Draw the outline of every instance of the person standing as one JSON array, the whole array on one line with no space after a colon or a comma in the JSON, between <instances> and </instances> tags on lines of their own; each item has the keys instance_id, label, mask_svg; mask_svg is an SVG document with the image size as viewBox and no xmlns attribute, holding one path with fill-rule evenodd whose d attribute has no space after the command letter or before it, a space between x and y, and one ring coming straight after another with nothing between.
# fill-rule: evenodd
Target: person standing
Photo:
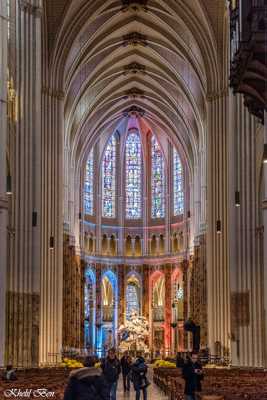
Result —
<instances>
[{"instance_id":1,"label":"person standing","mask_svg":"<svg viewBox=\"0 0 267 400\"><path fill-rule=\"evenodd\" d=\"M121 365L116 355L116 352L114 348L113 348L108 351L108 355L106 359L102 362L101 367L104 375L109 385L110 389L110 400L116 400L117 389L119 376L121 372Z\"/></svg>"},{"instance_id":2,"label":"person standing","mask_svg":"<svg viewBox=\"0 0 267 400\"><path fill-rule=\"evenodd\" d=\"M183 368L185 363L184 360L184 358L182 356L180 352L178 352L176 358L176 368Z\"/></svg>"},{"instance_id":3,"label":"person standing","mask_svg":"<svg viewBox=\"0 0 267 400\"><path fill-rule=\"evenodd\" d=\"M149 384L147 377L147 369L148 369L144 359L141 354L142 353L138 353L136 361L134 363L131 368L132 378L133 383L135 391L136 391L136 400L140 400L141 395L141 391L143 394L143 400L147 400L147 388Z\"/></svg>"},{"instance_id":4,"label":"person standing","mask_svg":"<svg viewBox=\"0 0 267 400\"><path fill-rule=\"evenodd\" d=\"M198 355L193 353L192 355L184 365L183 370L183 377L185 381L185 400L196 400L195 393L201 391L201 382L204 378L201 364L198 361Z\"/></svg>"},{"instance_id":5,"label":"person standing","mask_svg":"<svg viewBox=\"0 0 267 400\"><path fill-rule=\"evenodd\" d=\"M110 395L109 386L104 377L101 369L94 367L96 361L97 361L95 357L87 357L85 363L84 362L85 367L71 372L70 376L64 395L64 400L110 400Z\"/></svg>"},{"instance_id":6,"label":"person standing","mask_svg":"<svg viewBox=\"0 0 267 400\"><path fill-rule=\"evenodd\" d=\"M121 367L122 371L123 381L124 392L129 391L130 391L130 380L131 362L131 358L128 353L128 351L126 351L121 359Z\"/></svg>"}]
</instances>

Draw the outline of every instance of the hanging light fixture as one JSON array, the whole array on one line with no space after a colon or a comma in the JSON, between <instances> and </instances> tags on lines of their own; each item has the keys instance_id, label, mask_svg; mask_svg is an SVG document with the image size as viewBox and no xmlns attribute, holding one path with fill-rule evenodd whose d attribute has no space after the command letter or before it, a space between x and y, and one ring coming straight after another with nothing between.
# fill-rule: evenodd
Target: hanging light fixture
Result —
<instances>
[{"instance_id":1,"label":"hanging light fixture","mask_svg":"<svg viewBox=\"0 0 267 400\"><path fill-rule=\"evenodd\" d=\"M10 173L8 176L7 174L6 181L6 193L7 195L11 195L12 193L12 179Z\"/></svg>"},{"instance_id":2,"label":"hanging light fixture","mask_svg":"<svg viewBox=\"0 0 267 400\"><path fill-rule=\"evenodd\" d=\"M235 193L235 205L236 207L240 207L240 193L241 192L237 191Z\"/></svg>"},{"instance_id":3,"label":"hanging light fixture","mask_svg":"<svg viewBox=\"0 0 267 400\"><path fill-rule=\"evenodd\" d=\"M37 227L37 212L35 211L33 211L32 216L32 225L33 227Z\"/></svg>"},{"instance_id":4,"label":"hanging light fixture","mask_svg":"<svg viewBox=\"0 0 267 400\"><path fill-rule=\"evenodd\" d=\"M54 249L54 236L50 236L49 245L49 249L52 250Z\"/></svg>"},{"instance_id":5,"label":"hanging light fixture","mask_svg":"<svg viewBox=\"0 0 267 400\"><path fill-rule=\"evenodd\" d=\"M222 226L221 221L222 220L217 220L216 223L216 228L217 234L221 234L222 233L221 224Z\"/></svg>"},{"instance_id":6,"label":"hanging light fixture","mask_svg":"<svg viewBox=\"0 0 267 400\"><path fill-rule=\"evenodd\" d=\"M265 143L264 146L263 159L263 163L266 164L267 164L267 143Z\"/></svg>"}]
</instances>

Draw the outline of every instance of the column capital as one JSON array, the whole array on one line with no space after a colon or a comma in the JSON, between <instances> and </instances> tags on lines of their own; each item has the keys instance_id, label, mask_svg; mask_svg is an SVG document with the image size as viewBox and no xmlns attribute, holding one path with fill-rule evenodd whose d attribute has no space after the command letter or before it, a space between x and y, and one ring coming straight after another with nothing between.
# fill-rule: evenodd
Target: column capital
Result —
<instances>
[{"instance_id":1,"label":"column capital","mask_svg":"<svg viewBox=\"0 0 267 400\"><path fill-rule=\"evenodd\" d=\"M59 100L63 100L65 96L65 94L64 92L60 90L56 90L48 87L42 87L42 93L55 98Z\"/></svg>"},{"instance_id":2,"label":"column capital","mask_svg":"<svg viewBox=\"0 0 267 400\"><path fill-rule=\"evenodd\" d=\"M24 0L20 0L19 3L20 10L26 13L28 13L34 16L39 18L42 17L43 13L43 8L33 5L30 1Z\"/></svg>"},{"instance_id":3,"label":"column capital","mask_svg":"<svg viewBox=\"0 0 267 400\"><path fill-rule=\"evenodd\" d=\"M218 99L229 95L229 90L228 86L223 88L222 88L217 91L212 92L208 92L206 96L207 101L211 101L210 102Z\"/></svg>"}]
</instances>

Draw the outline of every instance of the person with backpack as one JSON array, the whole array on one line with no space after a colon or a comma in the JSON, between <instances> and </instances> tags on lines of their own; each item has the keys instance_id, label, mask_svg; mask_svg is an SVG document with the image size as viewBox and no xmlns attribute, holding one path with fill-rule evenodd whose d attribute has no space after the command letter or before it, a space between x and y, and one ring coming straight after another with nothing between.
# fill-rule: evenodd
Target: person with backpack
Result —
<instances>
[{"instance_id":1,"label":"person with backpack","mask_svg":"<svg viewBox=\"0 0 267 400\"><path fill-rule=\"evenodd\" d=\"M148 369L144 358L143 358L141 353L137 353L137 358L135 362L133 364L131 368L132 381L133 381L134 388L136 392L136 400L140 400L141 395L141 391L143 394L143 400L147 400L147 388L150 384L147 378L147 371Z\"/></svg>"},{"instance_id":2,"label":"person with backpack","mask_svg":"<svg viewBox=\"0 0 267 400\"><path fill-rule=\"evenodd\" d=\"M109 385L110 395L110 400L116 400L118 381L121 371L121 365L116 355L116 352L114 348L113 348L108 351L108 355L106 359L102 362L101 367L106 380L107 381Z\"/></svg>"},{"instance_id":3,"label":"person with backpack","mask_svg":"<svg viewBox=\"0 0 267 400\"><path fill-rule=\"evenodd\" d=\"M64 396L64 400L110 400L110 395L109 386L100 368L95 368L94 366L97 361L95 357L87 357L87 358L84 364L85 367L71 372L70 376L69 381L65 390Z\"/></svg>"},{"instance_id":4,"label":"person with backpack","mask_svg":"<svg viewBox=\"0 0 267 400\"><path fill-rule=\"evenodd\" d=\"M8 381L13 381L17 380L16 371L13 367L12 365L7 365L6 370L4 372L3 376L3 380Z\"/></svg>"}]
</instances>

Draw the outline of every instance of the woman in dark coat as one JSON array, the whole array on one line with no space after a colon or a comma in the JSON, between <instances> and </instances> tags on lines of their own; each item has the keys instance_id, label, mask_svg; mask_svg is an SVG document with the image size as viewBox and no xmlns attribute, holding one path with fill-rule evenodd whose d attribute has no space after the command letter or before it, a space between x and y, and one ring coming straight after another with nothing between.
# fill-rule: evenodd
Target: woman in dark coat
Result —
<instances>
[{"instance_id":1,"label":"woman in dark coat","mask_svg":"<svg viewBox=\"0 0 267 400\"><path fill-rule=\"evenodd\" d=\"M132 379L134 388L136 392L136 400L140 400L141 394L141 390L143 393L143 400L147 400L147 388L149 384L149 383L146 376L147 374L147 366L144 359L141 355L142 354L138 354L137 357L136 361L134 363L131 368Z\"/></svg>"},{"instance_id":2,"label":"woman in dark coat","mask_svg":"<svg viewBox=\"0 0 267 400\"><path fill-rule=\"evenodd\" d=\"M85 367L72 372L70 375L69 381L64 394L64 400L110 400L110 395L109 386L106 381L102 373L101 369L94 367L96 360L94 357L88 357L85 364Z\"/></svg>"},{"instance_id":3,"label":"woman in dark coat","mask_svg":"<svg viewBox=\"0 0 267 400\"><path fill-rule=\"evenodd\" d=\"M196 392L200 392L202 388L201 387L201 382L204 378L201 364L198 361L198 355L196 354L192 354L192 356L185 364L183 368L183 377L185 381L185 400L194 400L196 399L195 394Z\"/></svg>"}]
</instances>

